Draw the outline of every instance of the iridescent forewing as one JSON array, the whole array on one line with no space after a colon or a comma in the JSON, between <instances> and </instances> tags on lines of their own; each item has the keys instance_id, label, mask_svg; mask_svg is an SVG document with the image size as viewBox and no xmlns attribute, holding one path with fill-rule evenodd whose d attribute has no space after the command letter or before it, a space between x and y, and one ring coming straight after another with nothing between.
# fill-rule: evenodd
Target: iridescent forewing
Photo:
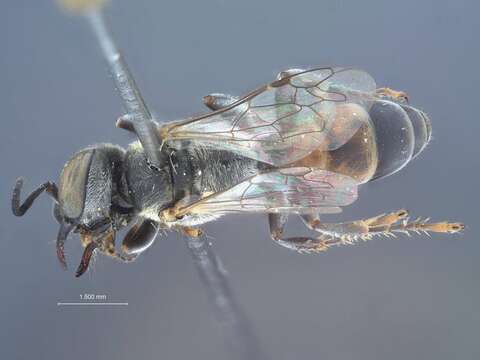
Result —
<instances>
[{"instance_id":1,"label":"iridescent forewing","mask_svg":"<svg viewBox=\"0 0 480 360\"><path fill-rule=\"evenodd\" d=\"M256 175L222 192L213 194L180 209L180 214L195 214L241 212L288 213L335 213L341 211L340 207L349 205L357 199L357 188L358 182L347 176L328 171L306 167L291 167Z\"/></svg>"},{"instance_id":2,"label":"iridescent forewing","mask_svg":"<svg viewBox=\"0 0 480 360\"><path fill-rule=\"evenodd\" d=\"M368 118L368 110L373 100L376 87L374 80L365 72L353 69L322 68L305 71L282 78L252 92L228 107L202 116L167 125L161 130L163 140L175 147L175 140L190 140L197 144L226 150L277 166L282 166L302 158L314 150L335 150L348 141Z\"/></svg>"}]
</instances>

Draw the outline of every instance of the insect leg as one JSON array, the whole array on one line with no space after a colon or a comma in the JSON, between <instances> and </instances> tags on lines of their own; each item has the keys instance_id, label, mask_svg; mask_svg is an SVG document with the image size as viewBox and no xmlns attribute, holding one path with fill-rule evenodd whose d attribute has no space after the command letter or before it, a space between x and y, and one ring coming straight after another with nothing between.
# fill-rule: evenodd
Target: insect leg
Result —
<instances>
[{"instance_id":1,"label":"insect leg","mask_svg":"<svg viewBox=\"0 0 480 360\"><path fill-rule=\"evenodd\" d=\"M178 228L183 234L191 238L197 238L204 234L203 230L199 229L200 228L188 227L184 226Z\"/></svg>"},{"instance_id":2,"label":"insect leg","mask_svg":"<svg viewBox=\"0 0 480 360\"><path fill-rule=\"evenodd\" d=\"M132 116L131 116L127 114L119 117L116 122L115 125L117 128L123 129L130 132L135 133L135 130Z\"/></svg>"},{"instance_id":3,"label":"insect leg","mask_svg":"<svg viewBox=\"0 0 480 360\"><path fill-rule=\"evenodd\" d=\"M205 105L212 110L218 110L229 106L236 102L239 98L235 96L221 93L213 93L203 97L203 101L204 105Z\"/></svg>"},{"instance_id":4,"label":"insect leg","mask_svg":"<svg viewBox=\"0 0 480 360\"><path fill-rule=\"evenodd\" d=\"M28 210L32 205L35 200L41 193L45 191L56 201L58 200L58 190L56 185L52 182L46 182L41 185L30 194L21 205L20 202L21 190L23 185L24 179L22 178L17 178L15 186L13 192L11 204L12 208L12 211L15 216L23 216Z\"/></svg>"},{"instance_id":5,"label":"insect leg","mask_svg":"<svg viewBox=\"0 0 480 360\"><path fill-rule=\"evenodd\" d=\"M116 232L112 229L102 240L102 244L99 248L104 254L125 262L129 262L134 261L138 254L127 254L123 252L123 251L119 253L115 251L115 244Z\"/></svg>"},{"instance_id":6,"label":"insect leg","mask_svg":"<svg viewBox=\"0 0 480 360\"><path fill-rule=\"evenodd\" d=\"M285 214L270 214L268 215L271 238L280 245L289 249L302 253L313 253L327 250L328 246L325 243L326 237L323 235L317 238L307 237L294 237L284 238L283 236L284 226L289 216Z\"/></svg>"},{"instance_id":7,"label":"insect leg","mask_svg":"<svg viewBox=\"0 0 480 360\"><path fill-rule=\"evenodd\" d=\"M131 262L136 258L137 254L131 254L117 253L115 250L115 245L116 231L112 228L98 235L93 235L90 233L82 233L80 234L82 246L85 248L79 265L76 272L76 277L79 277L85 273L88 269L91 259L96 251L99 251L104 254L125 262Z\"/></svg>"},{"instance_id":8,"label":"insect leg","mask_svg":"<svg viewBox=\"0 0 480 360\"><path fill-rule=\"evenodd\" d=\"M292 68L293 69L288 69L277 74L277 80L280 80L286 77L292 76L294 75L305 71L304 69Z\"/></svg>"},{"instance_id":9,"label":"insect leg","mask_svg":"<svg viewBox=\"0 0 480 360\"><path fill-rule=\"evenodd\" d=\"M272 240L277 241L281 239L283 235L284 229L284 227L288 219L288 215L286 214L270 213L268 216L269 225L270 233Z\"/></svg>"},{"instance_id":10,"label":"insect leg","mask_svg":"<svg viewBox=\"0 0 480 360\"><path fill-rule=\"evenodd\" d=\"M407 104L408 104L409 98L407 93L402 91L398 91L388 88L379 88L375 90L377 95L378 96L382 98L391 99L400 103Z\"/></svg>"},{"instance_id":11,"label":"insect leg","mask_svg":"<svg viewBox=\"0 0 480 360\"><path fill-rule=\"evenodd\" d=\"M213 93L203 97L203 102L206 106L212 110L218 110L229 106L239 100L239 97L227 94L221 93ZM277 79L280 80L285 77L290 76L304 71L306 70L294 68L293 69L289 69L281 72L277 75ZM117 126L118 128L118 121Z\"/></svg>"},{"instance_id":12,"label":"insect leg","mask_svg":"<svg viewBox=\"0 0 480 360\"><path fill-rule=\"evenodd\" d=\"M123 253L129 256L133 255L137 255L144 251L152 245L159 231L159 227L157 223L147 219L143 219L143 221L132 226L132 227L125 236L122 243L122 253Z\"/></svg>"},{"instance_id":13,"label":"insect leg","mask_svg":"<svg viewBox=\"0 0 480 360\"><path fill-rule=\"evenodd\" d=\"M464 229L464 225L459 223L450 223L446 222L436 223L428 223L429 218L423 220L419 218L409 223L408 211L404 210L400 210L391 213L383 214L367 219L341 223L321 223L319 218L306 215L303 215L302 218L309 228L318 232L325 236L329 236L335 239L326 242L327 246L334 245L351 244L361 240L369 240L376 236L395 237L395 233L403 233L409 236L411 232L428 234L429 232L452 233L456 233Z\"/></svg>"}]
</instances>

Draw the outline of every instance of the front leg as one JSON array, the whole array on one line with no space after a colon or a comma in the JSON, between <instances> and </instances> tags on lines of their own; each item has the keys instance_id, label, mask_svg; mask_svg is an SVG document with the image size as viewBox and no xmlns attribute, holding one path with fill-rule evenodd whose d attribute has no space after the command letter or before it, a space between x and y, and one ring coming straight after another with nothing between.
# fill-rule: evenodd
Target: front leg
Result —
<instances>
[{"instance_id":1,"label":"front leg","mask_svg":"<svg viewBox=\"0 0 480 360\"><path fill-rule=\"evenodd\" d=\"M202 229L188 226L178 226L177 228L180 232L189 237L194 238L198 238L202 235L204 234L204 233Z\"/></svg>"},{"instance_id":2,"label":"front leg","mask_svg":"<svg viewBox=\"0 0 480 360\"><path fill-rule=\"evenodd\" d=\"M188 212L182 211L182 207L189 203L188 202L187 198L186 198L178 202L174 206L167 209L163 210L159 213L159 217L166 226L166 227L177 230L183 234L191 238L198 238L204 234L202 229L191 226L189 225L192 224L190 216L192 216Z\"/></svg>"},{"instance_id":3,"label":"front leg","mask_svg":"<svg viewBox=\"0 0 480 360\"><path fill-rule=\"evenodd\" d=\"M124 238L122 242L122 253L129 257L136 256L143 252L150 247L153 243L159 231L159 224L151 220L147 219L142 219L142 220L133 225ZM113 255L115 248L113 245L110 249Z\"/></svg>"}]
</instances>

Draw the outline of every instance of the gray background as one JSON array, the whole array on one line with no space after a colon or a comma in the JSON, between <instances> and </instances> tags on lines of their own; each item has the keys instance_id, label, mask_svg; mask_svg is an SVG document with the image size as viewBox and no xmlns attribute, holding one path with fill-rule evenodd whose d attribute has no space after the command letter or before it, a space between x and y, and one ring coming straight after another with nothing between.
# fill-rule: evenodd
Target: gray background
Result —
<instances>
[{"instance_id":1,"label":"gray background","mask_svg":"<svg viewBox=\"0 0 480 360\"><path fill-rule=\"evenodd\" d=\"M203 111L200 97L215 90L240 94L274 78L276 72L291 67L332 64L357 66L368 70L380 84L407 91L414 103L429 113L433 123L433 140L424 153L401 172L385 180L362 187L359 200L335 219L356 219L407 206L414 215L463 221L469 226L463 235L403 238L394 240L378 240L352 247L337 248L317 256L298 255L273 244L268 237L266 220L258 216L227 217L205 227L230 273L231 284L250 318L265 349L274 359L478 359L480 355L479 332L478 191L480 125L478 108L479 20L478 1L358 1L354 0L278 1L138 1L115 0L107 15L148 102L161 119L176 119ZM9 207L11 188L17 175L27 176L27 190L47 179L55 180L70 154L89 144L108 141L125 145L133 138L113 126L121 107L89 31L80 19L64 16L51 1L3 0L0 12L0 104L3 129L0 135L1 176L0 183L0 352L2 359L113 359L143 358L148 359L228 359L203 288L180 235L172 234L160 240L135 263L127 266L99 256L91 271L79 280L61 270L56 260L53 241L58 228L51 215L51 202L45 195L22 220L12 217ZM76 301L82 293L107 294L109 301L129 301L127 308L57 308L57 301ZM71 238L66 251L72 269L77 265L81 251L79 242ZM299 221L290 221L289 235L305 232Z\"/></svg>"}]
</instances>

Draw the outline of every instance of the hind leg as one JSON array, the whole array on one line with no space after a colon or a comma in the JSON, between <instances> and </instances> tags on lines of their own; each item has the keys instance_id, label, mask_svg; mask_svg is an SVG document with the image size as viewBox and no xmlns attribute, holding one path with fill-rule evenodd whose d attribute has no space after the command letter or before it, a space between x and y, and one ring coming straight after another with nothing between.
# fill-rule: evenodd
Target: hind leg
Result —
<instances>
[{"instance_id":1,"label":"hind leg","mask_svg":"<svg viewBox=\"0 0 480 360\"><path fill-rule=\"evenodd\" d=\"M325 239L323 235L317 238L313 237L293 237L285 238L283 237L284 227L289 215L284 214L272 214L274 213L268 215L270 232L271 238L278 244L289 249L302 253L313 253L327 250L329 248L324 243Z\"/></svg>"},{"instance_id":2,"label":"hind leg","mask_svg":"<svg viewBox=\"0 0 480 360\"><path fill-rule=\"evenodd\" d=\"M306 215L301 216L303 220L310 229L319 233L318 237L304 237L282 238L283 230L279 231L278 221L270 221L271 234L273 239L277 241L283 246L297 251L310 253L324 251L333 246L353 244L361 240L366 241L371 239L376 236L381 237L396 237L395 233L403 233L409 236L411 232L429 234L430 232L447 233L456 233L464 230L464 225L460 223L451 223L447 222L433 223L428 223L428 219L423 220L419 218L411 222L408 221L408 213L405 209L390 213L379 215L368 219L339 223L322 223L318 216ZM272 232L272 225L276 231Z\"/></svg>"},{"instance_id":3,"label":"hind leg","mask_svg":"<svg viewBox=\"0 0 480 360\"><path fill-rule=\"evenodd\" d=\"M433 223L428 223L429 219L424 219L418 218L410 223L407 210L399 210L394 212L380 215L366 219L341 223L322 223L318 217L312 217L305 214L302 218L309 228L322 234L340 239L341 242L346 244L355 242L359 240L369 240L375 236L382 236L386 237L395 236L396 233L403 233L409 236L411 232L429 234L430 232L445 233L456 233L464 229L464 225L460 223L451 223L447 222Z\"/></svg>"}]
</instances>

